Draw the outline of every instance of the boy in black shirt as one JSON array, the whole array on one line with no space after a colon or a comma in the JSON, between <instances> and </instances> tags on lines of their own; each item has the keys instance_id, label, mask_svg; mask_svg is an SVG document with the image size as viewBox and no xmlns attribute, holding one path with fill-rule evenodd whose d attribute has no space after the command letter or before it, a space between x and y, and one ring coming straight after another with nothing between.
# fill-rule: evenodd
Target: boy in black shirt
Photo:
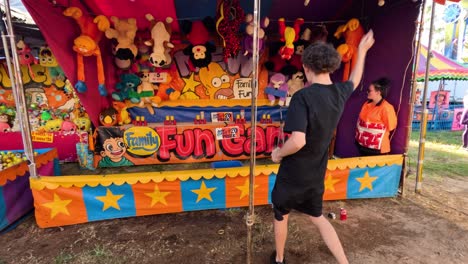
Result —
<instances>
[{"instance_id":1,"label":"boy in black shirt","mask_svg":"<svg viewBox=\"0 0 468 264\"><path fill-rule=\"evenodd\" d=\"M274 209L275 218L274 223L276 250L271 257L271 263L284 264L284 249L287 237L288 219L289 212L293 209L309 215L312 222L318 229L326 244L339 263L348 263L339 239L333 227L322 214L322 202L324 190L324 180L328 159L328 146L343 110L345 102L360 82L367 52L372 46L374 42L372 29L362 38L358 50L358 59L347 82L333 84L329 75L339 67L342 58L331 45L319 42L310 45L304 52L302 58L305 74L311 85L295 93L291 100L285 125L284 130L292 134L283 147L275 149L272 153L272 162L281 163L271 197Z\"/></svg>"}]
</instances>

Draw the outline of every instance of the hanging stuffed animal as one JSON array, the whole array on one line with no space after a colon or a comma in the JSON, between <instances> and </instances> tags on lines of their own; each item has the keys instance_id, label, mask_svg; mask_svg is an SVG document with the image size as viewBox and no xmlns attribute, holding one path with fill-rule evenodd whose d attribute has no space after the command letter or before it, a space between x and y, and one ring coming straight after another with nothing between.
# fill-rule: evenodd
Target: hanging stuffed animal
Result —
<instances>
[{"instance_id":1,"label":"hanging stuffed animal","mask_svg":"<svg viewBox=\"0 0 468 264\"><path fill-rule=\"evenodd\" d=\"M98 88L101 96L107 96L107 91L105 87L105 80L104 69L100 49L98 44L103 34L110 26L109 20L103 15L96 16L94 19L88 15L84 15L81 9L77 7L69 7L62 13L66 16L71 17L76 20L82 33L74 41L73 49L77 54L77 73L78 81L75 86L78 92L84 92L88 89L85 83L83 56L96 56L97 60Z\"/></svg>"},{"instance_id":2,"label":"hanging stuffed animal","mask_svg":"<svg viewBox=\"0 0 468 264\"><path fill-rule=\"evenodd\" d=\"M360 23L358 19L353 18L344 25L340 25L336 31L334 35L338 39L343 36L345 40L345 43L340 45L337 49L338 53L342 56L342 60L344 64L343 77L343 81L347 81L349 79L349 75L355 64L358 56L358 48L360 41L364 35L364 30Z\"/></svg>"},{"instance_id":3,"label":"hanging stuffed animal","mask_svg":"<svg viewBox=\"0 0 468 264\"><path fill-rule=\"evenodd\" d=\"M149 62L155 67L163 67L171 64L172 60L170 55L170 51L174 48L174 44L170 42L171 34L172 33L171 24L174 20L170 17L167 17L165 23L161 21L156 22L154 18L150 13L146 15L147 20L151 22L151 40L144 42L148 46L152 46L152 52L149 57Z\"/></svg>"},{"instance_id":4,"label":"hanging stuffed animal","mask_svg":"<svg viewBox=\"0 0 468 264\"><path fill-rule=\"evenodd\" d=\"M282 59L288 60L291 59L291 58L294 53L294 42L298 40L299 38L299 34L301 25L304 23L304 19L300 18L297 18L294 24L294 28L288 27L286 27L284 18L280 18L278 21L279 27L279 32L281 36L281 41L285 42L284 46L280 48L279 53Z\"/></svg>"},{"instance_id":5,"label":"hanging stuffed animal","mask_svg":"<svg viewBox=\"0 0 468 264\"><path fill-rule=\"evenodd\" d=\"M59 82L65 82L65 75L58 63L50 48L48 47L41 47L39 53L39 61L40 65L44 67L46 72L46 74L52 81L52 83ZM61 85L56 83L59 87L63 86L66 84Z\"/></svg>"},{"instance_id":6,"label":"hanging stuffed animal","mask_svg":"<svg viewBox=\"0 0 468 264\"><path fill-rule=\"evenodd\" d=\"M185 55L189 56L189 64L190 70L194 71L196 67L200 68L208 66L212 60L212 55L216 50L216 46L210 42L211 38L210 33L214 27L214 22L211 17L207 17L202 21L185 21L182 25L183 31L187 34L186 37L190 44L182 51Z\"/></svg>"},{"instance_id":7,"label":"hanging stuffed animal","mask_svg":"<svg viewBox=\"0 0 468 264\"><path fill-rule=\"evenodd\" d=\"M254 29L253 16L252 14L247 14L244 21L248 23L245 30L246 35L245 36L242 42L243 46L244 53L244 56L252 56L253 46L253 33ZM269 17L264 17L261 22L260 27L258 30L258 37L259 41L258 44L259 56L263 52L265 45L265 29L268 27L269 23Z\"/></svg>"},{"instance_id":8,"label":"hanging stuffed animal","mask_svg":"<svg viewBox=\"0 0 468 264\"><path fill-rule=\"evenodd\" d=\"M280 73L275 73L277 74L272 75L270 79L270 83L266 86L265 92L267 95L269 101L270 99L270 104L273 105L275 104L277 98L279 99L279 103L283 105L285 105L288 91L288 85L286 82L286 76Z\"/></svg>"},{"instance_id":9,"label":"hanging stuffed animal","mask_svg":"<svg viewBox=\"0 0 468 264\"><path fill-rule=\"evenodd\" d=\"M32 78L36 78L32 70L31 65L36 63L37 65L38 61L34 56L31 51L32 51L28 44L27 44L22 40L21 40L16 44L17 48L17 52L19 56L19 61L20 65L28 67L30 75Z\"/></svg>"},{"instance_id":10,"label":"hanging stuffed animal","mask_svg":"<svg viewBox=\"0 0 468 264\"><path fill-rule=\"evenodd\" d=\"M224 61L227 61L228 58L237 56L238 53L241 48L241 37L239 33L239 29L244 20L245 15L243 10L240 5L239 0L233 0L229 1L221 1L218 6L217 11L218 17L216 23L216 29L219 35L222 39L223 49L224 47L223 53Z\"/></svg>"},{"instance_id":11,"label":"hanging stuffed animal","mask_svg":"<svg viewBox=\"0 0 468 264\"><path fill-rule=\"evenodd\" d=\"M135 37L138 29L137 26L136 19L132 18L124 19L120 19L112 15L110 19L113 22L114 28L108 28L105 32L106 37L109 39L117 39L117 44L113 50L114 55L115 57L114 62L117 67L125 70L130 68L137 54L138 49L134 42Z\"/></svg>"}]
</instances>

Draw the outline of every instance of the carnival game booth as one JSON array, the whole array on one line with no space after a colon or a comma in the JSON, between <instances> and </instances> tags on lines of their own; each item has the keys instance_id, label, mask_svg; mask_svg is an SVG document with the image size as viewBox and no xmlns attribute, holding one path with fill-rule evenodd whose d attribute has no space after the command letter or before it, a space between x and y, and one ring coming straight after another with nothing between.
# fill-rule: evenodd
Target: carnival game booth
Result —
<instances>
[{"instance_id":1,"label":"carnival game booth","mask_svg":"<svg viewBox=\"0 0 468 264\"><path fill-rule=\"evenodd\" d=\"M288 138L281 128L287 114L287 105L291 95L306 85L301 72L300 50L314 41L328 41L347 56L340 71L332 75L335 81L346 79L352 67L356 36L372 28L375 33L376 43L368 55L363 82L350 98L338 127L333 153L340 158L329 162L325 183L326 190L325 199L343 199L391 197L396 195L401 174L406 141L411 72L407 70L412 61L412 40L420 3L408 0L390 1L383 6L378 6L378 1L336 0L294 1L288 2L276 0L262 1L258 23L261 29L259 45L252 45L252 19L253 7L251 1L189 1L185 0L139 1L116 0L110 1L65 1L23 0L25 4L75 88L77 93L96 129L90 141L88 155L97 167L113 167L146 164L165 164L246 160L254 153L258 158L268 158L275 147ZM254 204L269 204L278 165L260 165L253 168L243 167L105 175L46 177L31 180L38 225L48 227L130 216L244 206L248 205L250 183L249 172L253 173ZM392 140L392 154L369 158L357 157L358 151L354 144L355 126L360 109L367 97L367 87L371 81L385 75L394 83L387 99L397 110L399 122Z\"/></svg>"}]
</instances>

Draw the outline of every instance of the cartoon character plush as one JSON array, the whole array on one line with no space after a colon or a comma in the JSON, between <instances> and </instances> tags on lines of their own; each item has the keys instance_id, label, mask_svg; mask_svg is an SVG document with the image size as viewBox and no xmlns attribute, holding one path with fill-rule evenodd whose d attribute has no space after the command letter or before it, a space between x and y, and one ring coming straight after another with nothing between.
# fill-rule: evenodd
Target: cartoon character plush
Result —
<instances>
[{"instance_id":1,"label":"cartoon character plush","mask_svg":"<svg viewBox=\"0 0 468 264\"><path fill-rule=\"evenodd\" d=\"M144 71L140 73L140 78L141 82L139 86L137 88L137 92L140 99L139 107L143 107L146 105L150 113L154 114L154 110L151 106L157 107L159 105L158 104L154 96L158 89L158 86L150 82L150 76L149 72L145 71Z\"/></svg>"},{"instance_id":2,"label":"cartoon character plush","mask_svg":"<svg viewBox=\"0 0 468 264\"><path fill-rule=\"evenodd\" d=\"M123 102L119 102L115 101L111 104L113 104L114 109L116 109L118 114L117 115L117 123L120 125L128 124L131 123L131 119L129 114L127 110L127 105Z\"/></svg>"},{"instance_id":3,"label":"cartoon character plush","mask_svg":"<svg viewBox=\"0 0 468 264\"><path fill-rule=\"evenodd\" d=\"M217 13L218 15L216 23L216 30L221 38L222 39L223 53L224 61L227 61L228 58L237 56L238 53L241 48L241 37L239 33L239 29L244 19L245 14L240 4L239 0L233 0L229 1L220 1L217 8L218 12Z\"/></svg>"},{"instance_id":4,"label":"cartoon character plush","mask_svg":"<svg viewBox=\"0 0 468 264\"><path fill-rule=\"evenodd\" d=\"M112 107L110 107L105 109L100 113L99 118L100 124L107 127L114 126L117 124L117 110Z\"/></svg>"},{"instance_id":5,"label":"cartoon character plush","mask_svg":"<svg viewBox=\"0 0 468 264\"><path fill-rule=\"evenodd\" d=\"M77 131L77 125L75 123L66 120L65 122L64 120L61 126L61 131L65 133L73 133Z\"/></svg>"},{"instance_id":6,"label":"cartoon character plush","mask_svg":"<svg viewBox=\"0 0 468 264\"><path fill-rule=\"evenodd\" d=\"M107 91L105 87L105 80L104 69L100 49L98 44L101 39L103 34L110 26L109 20L103 15L96 16L94 19L88 15L84 15L81 9L77 7L69 7L62 13L66 16L71 17L76 20L82 33L74 41L73 49L77 54L77 73L78 81L75 86L78 92L84 92L88 89L85 83L83 56L96 56L97 61L98 89L101 96L107 96Z\"/></svg>"},{"instance_id":7,"label":"cartoon character plush","mask_svg":"<svg viewBox=\"0 0 468 264\"><path fill-rule=\"evenodd\" d=\"M275 73L275 74L271 76L270 81L265 90L265 94L266 93L271 105L275 104L277 98L279 99L279 103L285 105L288 91L288 85L286 82L286 76L280 73Z\"/></svg>"},{"instance_id":8,"label":"cartoon character plush","mask_svg":"<svg viewBox=\"0 0 468 264\"><path fill-rule=\"evenodd\" d=\"M41 47L39 53L39 61L40 65L44 67L46 71L46 75L50 77L53 83L58 81L63 82L65 81L65 75L58 63L50 48L48 47ZM60 87L66 85L64 84L60 85L58 82L56 85Z\"/></svg>"},{"instance_id":9,"label":"cartoon character plush","mask_svg":"<svg viewBox=\"0 0 468 264\"><path fill-rule=\"evenodd\" d=\"M172 30L171 28L171 24L174 20L170 17L167 17L165 23L160 21L156 22L154 18L151 14L146 14L146 18L151 24L151 40L144 42L148 46L152 46L152 52L149 57L149 62L155 67L163 67L171 64L172 60L170 55L170 51L174 48L174 44L170 42L171 34Z\"/></svg>"},{"instance_id":10,"label":"cartoon character plush","mask_svg":"<svg viewBox=\"0 0 468 264\"><path fill-rule=\"evenodd\" d=\"M292 97L294 93L303 88L304 86L304 81L305 77L303 72L302 71L298 71L291 76L291 77L292 78L287 81L288 89L288 95Z\"/></svg>"},{"instance_id":11,"label":"cartoon character plush","mask_svg":"<svg viewBox=\"0 0 468 264\"><path fill-rule=\"evenodd\" d=\"M43 128L46 132L56 132L61 131L61 129L63 121L62 119L51 119L46 122Z\"/></svg>"},{"instance_id":12,"label":"cartoon character plush","mask_svg":"<svg viewBox=\"0 0 468 264\"><path fill-rule=\"evenodd\" d=\"M124 70L130 68L138 52L137 47L134 42L135 37L138 29L137 26L136 19L132 18L124 19L120 19L112 15L110 19L113 22L114 28L108 28L105 32L105 36L109 39L117 39L117 44L114 48L114 55L115 57L114 62L117 67Z\"/></svg>"},{"instance_id":13,"label":"cartoon character plush","mask_svg":"<svg viewBox=\"0 0 468 264\"><path fill-rule=\"evenodd\" d=\"M342 60L344 64L343 77L343 81L349 80L350 71L354 68L358 55L358 48L360 41L364 35L364 30L358 19L354 18L349 20L346 24L339 26L334 35L338 39L343 36L345 40L345 43L340 45L337 49L338 53L342 56Z\"/></svg>"},{"instance_id":14,"label":"cartoon character plush","mask_svg":"<svg viewBox=\"0 0 468 264\"><path fill-rule=\"evenodd\" d=\"M281 41L285 42L284 46L280 48L279 53L282 59L288 60L291 59L291 58L294 53L294 42L298 40L299 38L299 34L301 25L304 23L304 19L300 18L295 19L294 28L288 27L286 27L284 18L280 18L278 21L279 28L279 32L281 37Z\"/></svg>"},{"instance_id":15,"label":"cartoon character plush","mask_svg":"<svg viewBox=\"0 0 468 264\"><path fill-rule=\"evenodd\" d=\"M181 91L180 93L181 87L185 84L180 78L178 79L174 78L177 74L178 73L174 72L171 71L167 73L166 81L162 83L159 83L159 87L156 94L154 99L152 100L156 103L159 104L163 101L168 100L172 100L170 101L177 100L181 95Z\"/></svg>"},{"instance_id":16,"label":"cartoon character plush","mask_svg":"<svg viewBox=\"0 0 468 264\"><path fill-rule=\"evenodd\" d=\"M0 114L0 132L5 132L10 131L10 127L11 129L9 122L9 118L7 114Z\"/></svg>"},{"instance_id":17,"label":"cartoon character plush","mask_svg":"<svg viewBox=\"0 0 468 264\"><path fill-rule=\"evenodd\" d=\"M246 35L243 40L242 43L243 44L244 56L252 56L253 44L253 33L254 29L253 16L252 14L247 14L244 21L248 23L245 30ZM260 55L263 51L265 46L265 30L268 26L270 21L268 17L265 17L261 22L260 27L258 30L258 36L259 40L258 44L258 48Z\"/></svg>"},{"instance_id":18,"label":"cartoon character plush","mask_svg":"<svg viewBox=\"0 0 468 264\"><path fill-rule=\"evenodd\" d=\"M138 87L139 86L141 82L140 77L134 74L122 74L120 77L120 82L116 84L116 89L117 91L112 93L112 98L117 101L123 101L129 98L132 103L138 103L140 102L140 98L135 96L136 91L136 87Z\"/></svg>"},{"instance_id":19,"label":"cartoon character plush","mask_svg":"<svg viewBox=\"0 0 468 264\"><path fill-rule=\"evenodd\" d=\"M77 126L77 130L83 132L90 132L91 130L91 122L88 116L86 115L79 117L73 120L73 121Z\"/></svg>"},{"instance_id":20,"label":"cartoon character plush","mask_svg":"<svg viewBox=\"0 0 468 264\"><path fill-rule=\"evenodd\" d=\"M22 40L20 40L16 45L19 58L19 61L20 65L27 66L29 70L30 75L32 78L36 78L32 70L31 65L36 63L37 65L38 61L34 56L31 51L31 49L28 44L27 44Z\"/></svg>"},{"instance_id":21,"label":"cartoon character plush","mask_svg":"<svg viewBox=\"0 0 468 264\"><path fill-rule=\"evenodd\" d=\"M185 21L182 25L183 31L187 34L186 37L190 44L182 51L185 55L189 56L189 66L193 72L195 67L201 68L208 66L212 60L212 53L216 51L216 46L210 42L210 32L214 27L214 23L212 17L207 17L202 21Z\"/></svg>"},{"instance_id":22,"label":"cartoon character plush","mask_svg":"<svg viewBox=\"0 0 468 264\"><path fill-rule=\"evenodd\" d=\"M212 99L229 99L234 98L233 90L231 88L230 79L227 73L218 63L212 62L206 67L200 69L199 74L200 80L202 84L206 89L206 94Z\"/></svg>"}]
</instances>

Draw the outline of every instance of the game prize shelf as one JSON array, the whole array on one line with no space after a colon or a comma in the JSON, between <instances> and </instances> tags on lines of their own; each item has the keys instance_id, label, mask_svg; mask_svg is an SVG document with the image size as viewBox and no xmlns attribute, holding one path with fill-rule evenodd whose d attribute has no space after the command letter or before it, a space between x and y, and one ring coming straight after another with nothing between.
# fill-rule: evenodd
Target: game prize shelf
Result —
<instances>
[{"instance_id":1,"label":"game prize shelf","mask_svg":"<svg viewBox=\"0 0 468 264\"><path fill-rule=\"evenodd\" d=\"M6 228L22 217L33 209L33 199L29 183L30 174L27 160L7 168L0 170L0 231ZM53 176L60 175L60 170L58 162L58 153L56 148L50 149L37 149L33 150L38 154L35 156L35 160L38 175L42 175ZM18 153L24 153L24 150L15 150L9 152ZM0 152L5 153L9 151L0 151Z\"/></svg>"},{"instance_id":2,"label":"game prize shelf","mask_svg":"<svg viewBox=\"0 0 468 264\"><path fill-rule=\"evenodd\" d=\"M34 200L35 212L37 224L42 228L75 224L108 219L190 211L248 206L249 196L249 167L243 167L173 171L129 173L121 174L65 176L57 177L41 177L37 179L30 179ZM403 159L403 155L382 155L382 156L350 158L330 160L325 178L325 200L392 197L397 194ZM263 205L271 203L271 195L279 165L260 165L255 167L254 198L254 205Z\"/></svg>"}]
</instances>

